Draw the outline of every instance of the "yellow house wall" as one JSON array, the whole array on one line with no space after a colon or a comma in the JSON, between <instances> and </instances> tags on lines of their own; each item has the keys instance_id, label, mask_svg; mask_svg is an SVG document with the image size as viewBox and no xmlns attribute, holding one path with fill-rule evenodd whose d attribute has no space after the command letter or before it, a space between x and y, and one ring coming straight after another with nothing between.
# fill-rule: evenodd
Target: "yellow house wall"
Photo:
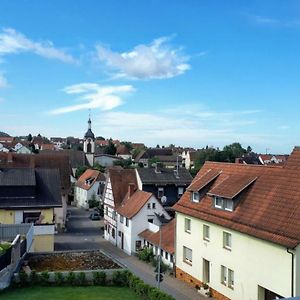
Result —
<instances>
[{"instance_id":1,"label":"yellow house wall","mask_svg":"<svg viewBox=\"0 0 300 300\"><path fill-rule=\"evenodd\" d=\"M54 235L50 234L52 235L35 235L34 238L33 244L31 250L31 251L36 252L41 252L54 251Z\"/></svg>"},{"instance_id":2,"label":"yellow house wall","mask_svg":"<svg viewBox=\"0 0 300 300\"><path fill-rule=\"evenodd\" d=\"M233 300L255 300L259 299L259 286L266 288L282 296L287 297L291 297L291 256L284 247L265 241L210 223L180 213L176 213L176 266L185 272L197 279L203 282L203 259L210 261L210 287L229 298ZM231 289L221 283L221 265L234 270L234 289ZM232 250L230 251L223 248L223 230L232 234ZM192 249L192 266L183 261L183 246ZM210 226L210 241L207 242L203 240L203 224ZM190 233L185 232L184 225L185 218L191 219L191 229ZM296 295L300 295L298 290Z\"/></svg>"}]
</instances>

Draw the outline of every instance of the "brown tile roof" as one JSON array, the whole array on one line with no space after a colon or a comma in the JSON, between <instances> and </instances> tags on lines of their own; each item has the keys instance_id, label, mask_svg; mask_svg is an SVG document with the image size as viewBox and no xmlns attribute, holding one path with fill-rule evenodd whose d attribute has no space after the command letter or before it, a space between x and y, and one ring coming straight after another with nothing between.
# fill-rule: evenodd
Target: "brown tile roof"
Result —
<instances>
[{"instance_id":1,"label":"brown tile roof","mask_svg":"<svg viewBox=\"0 0 300 300\"><path fill-rule=\"evenodd\" d=\"M100 178L104 178L101 175L105 176L100 172L101 171L91 169L87 169L79 178L77 182L76 181L76 186L86 190L88 190L93 186L96 181L100 181Z\"/></svg>"},{"instance_id":2,"label":"brown tile roof","mask_svg":"<svg viewBox=\"0 0 300 300\"><path fill-rule=\"evenodd\" d=\"M236 174L232 174L219 183L213 188L209 191L208 195L210 195L222 197L229 199L233 199L235 197L257 179L257 177L255 176L242 175Z\"/></svg>"},{"instance_id":3,"label":"brown tile roof","mask_svg":"<svg viewBox=\"0 0 300 300\"><path fill-rule=\"evenodd\" d=\"M196 192L200 190L219 176L220 172L215 170L209 169L207 172L200 176L197 176L190 185L187 189L190 191L192 191Z\"/></svg>"},{"instance_id":4,"label":"brown tile roof","mask_svg":"<svg viewBox=\"0 0 300 300\"><path fill-rule=\"evenodd\" d=\"M162 225L161 232L161 248L171 254L175 253L175 245L174 247L175 239L175 218L168 223L164 225ZM138 235L152 244L156 246L160 246L159 245L160 234L159 231L155 232L151 231L147 229L145 230Z\"/></svg>"},{"instance_id":5,"label":"brown tile roof","mask_svg":"<svg viewBox=\"0 0 300 300\"><path fill-rule=\"evenodd\" d=\"M121 205L117 210L119 214L130 219L134 217L143 207L151 197L153 193L145 192L140 190L136 190L132 196L128 198L128 192L126 195L123 200Z\"/></svg>"},{"instance_id":6,"label":"brown tile roof","mask_svg":"<svg viewBox=\"0 0 300 300\"><path fill-rule=\"evenodd\" d=\"M114 204L117 209L120 205L121 205L122 201L127 193L128 191L128 185L131 183L135 184L136 187L137 185L136 174L134 169L126 169L114 168L110 168L108 171L108 175L110 178L114 200Z\"/></svg>"},{"instance_id":7,"label":"brown tile roof","mask_svg":"<svg viewBox=\"0 0 300 300\"><path fill-rule=\"evenodd\" d=\"M52 144L41 144L41 150L54 150L55 148L56 147Z\"/></svg>"},{"instance_id":8,"label":"brown tile roof","mask_svg":"<svg viewBox=\"0 0 300 300\"><path fill-rule=\"evenodd\" d=\"M59 169L61 184L62 192L68 193L71 187L70 179L71 171L70 165L69 163L69 159L67 155L54 155L47 153L49 152L40 153L36 155L30 154L6 153L0 153L0 167L15 168L26 168L31 167L47 169ZM10 163L8 158L11 154L12 160Z\"/></svg>"},{"instance_id":9,"label":"brown tile roof","mask_svg":"<svg viewBox=\"0 0 300 300\"><path fill-rule=\"evenodd\" d=\"M119 155L130 155L130 151L128 149L125 145L120 145L117 147L116 154Z\"/></svg>"},{"instance_id":10,"label":"brown tile roof","mask_svg":"<svg viewBox=\"0 0 300 300\"><path fill-rule=\"evenodd\" d=\"M220 172L222 172L212 185L211 190L226 178L232 175L258 177L253 184L252 184L239 195L237 207L231 212L215 209L212 205L212 197L206 195L201 199L199 203L193 203L190 199L190 192L186 191L180 200L172 207L179 212L247 234L285 246L293 248L300 244L300 148L295 148L285 167L277 167L224 163L206 162L199 172L194 180L195 181L210 169Z\"/></svg>"}]
</instances>

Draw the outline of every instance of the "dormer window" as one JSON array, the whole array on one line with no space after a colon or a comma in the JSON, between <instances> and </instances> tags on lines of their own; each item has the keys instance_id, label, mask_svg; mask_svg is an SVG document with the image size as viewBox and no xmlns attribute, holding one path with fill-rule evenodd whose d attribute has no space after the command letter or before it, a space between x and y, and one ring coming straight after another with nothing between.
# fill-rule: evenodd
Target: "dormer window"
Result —
<instances>
[{"instance_id":1,"label":"dormer window","mask_svg":"<svg viewBox=\"0 0 300 300\"><path fill-rule=\"evenodd\" d=\"M233 204L233 200L231 199L226 199L221 197L215 196L214 199L214 207L220 209L228 211L233 211L234 206Z\"/></svg>"},{"instance_id":2,"label":"dormer window","mask_svg":"<svg viewBox=\"0 0 300 300\"><path fill-rule=\"evenodd\" d=\"M196 203L199 203L200 197L199 192L193 192L192 195L192 201Z\"/></svg>"}]
</instances>

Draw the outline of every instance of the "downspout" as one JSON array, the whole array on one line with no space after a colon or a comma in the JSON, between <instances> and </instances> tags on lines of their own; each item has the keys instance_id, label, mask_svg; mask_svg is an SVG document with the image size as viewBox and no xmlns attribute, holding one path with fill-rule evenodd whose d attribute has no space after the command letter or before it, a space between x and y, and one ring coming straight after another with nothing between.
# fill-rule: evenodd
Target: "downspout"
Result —
<instances>
[{"instance_id":1,"label":"downspout","mask_svg":"<svg viewBox=\"0 0 300 300\"><path fill-rule=\"evenodd\" d=\"M287 248L287 253L291 254L292 256L292 269L291 273L292 271L291 276L291 297L294 297L294 253L289 250L291 249Z\"/></svg>"}]
</instances>

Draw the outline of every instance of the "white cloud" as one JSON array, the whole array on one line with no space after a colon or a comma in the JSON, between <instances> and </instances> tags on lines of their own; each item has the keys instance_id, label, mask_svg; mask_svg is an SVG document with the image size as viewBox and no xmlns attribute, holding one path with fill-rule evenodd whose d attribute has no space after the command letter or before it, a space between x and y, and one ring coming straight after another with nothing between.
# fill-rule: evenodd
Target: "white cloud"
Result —
<instances>
[{"instance_id":1,"label":"white cloud","mask_svg":"<svg viewBox=\"0 0 300 300\"><path fill-rule=\"evenodd\" d=\"M228 113L227 117L224 121L224 113L220 112L211 112L210 119L190 116L183 111L179 115L170 109L169 112L135 113L120 111L104 112L99 115L99 122L94 118L95 127L101 126L101 130L100 134L107 137L116 137L120 139L142 142L148 145L156 146L156 144L165 145L173 143L179 145L202 147L208 145L222 146L235 141L252 144L264 144L269 137L265 135L249 133L249 127L257 121L250 119L245 119L245 115L235 112Z\"/></svg>"},{"instance_id":2,"label":"white cloud","mask_svg":"<svg viewBox=\"0 0 300 300\"><path fill-rule=\"evenodd\" d=\"M4 75L0 73L0 88L4 88L8 87L8 83L7 80Z\"/></svg>"},{"instance_id":3,"label":"white cloud","mask_svg":"<svg viewBox=\"0 0 300 300\"><path fill-rule=\"evenodd\" d=\"M33 41L29 39L24 35L11 28L4 28L0 33L0 57L9 54L17 54L23 52L32 52L40 56L51 59L56 59L62 61L66 63L76 63L76 61L73 57L62 50L54 47L53 43L49 41L37 42Z\"/></svg>"},{"instance_id":4,"label":"white cloud","mask_svg":"<svg viewBox=\"0 0 300 300\"><path fill-rule=\"evenodd\" d=\"M116 77L124 77L132 79L159 79L175 77L184 73L191 68L188 62L189 58L182 54L182 49L173 47L168 43L171 38L163 37L162 38L156 39L149 44L141 44L136 46L130 51L121 53L115 52L106 47L99 45L96 47L99 60L107 64L111 68L117 71Z\"/></svg>"},{"instance_id":5,"label":"white cloud","mask_svg":"<svg viewBox=\"0 0 300 300\"><path fill-rule=\"evenodd\" d=\"M85 109L93 109L98 108L104 111L110 110L122 104L123 102L121 96L126 93L133 92L134 90L133 86L129 85L109 86L102 86L98 84L94 83L81 83L65 87L63 90L66 94L73 95L81 95L76 99L84 103L82 103L63 107L50 111L50 114L60 114L72 112Z\"/></svg>"}]
</instances>

